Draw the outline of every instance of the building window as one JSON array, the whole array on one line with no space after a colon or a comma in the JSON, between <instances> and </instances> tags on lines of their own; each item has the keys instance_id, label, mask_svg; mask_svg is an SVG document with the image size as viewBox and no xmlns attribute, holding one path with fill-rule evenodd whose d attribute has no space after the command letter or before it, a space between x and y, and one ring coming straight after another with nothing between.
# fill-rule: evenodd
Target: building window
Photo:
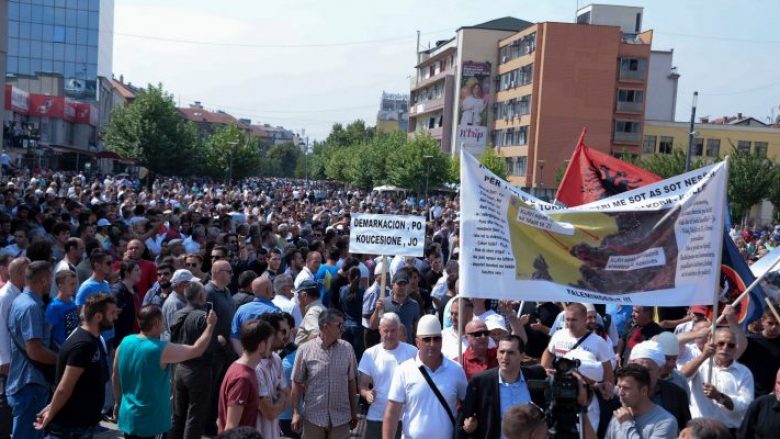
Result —
<instances>
[{"instance_id":1,"label":"building window","mask_svg":"<svg viewBox=\"0 0 780 439\"><path fill-rule=\"evenodd\" d=\"M499 58L500 64L505 63L524 55L532 53L535 49L535 33L527 35L513 41L509 44L500 48L499 51Z\"/></svg>"},{"instance_id":2,"label":"building window","mask_svg":"<svg viewBox=\"0 0 780 439\"><path fill-rule=\"evenodd\" d=\"M719 157L720 139L707 139L706 145L706 153L707 157L713 157L715 158Z\"/></svg>"},{"instance_id":3,"label":"building window","mask_svg":"<svg viewBox=\"0 0 780 439\"><path fill-rule=\"evenodd\" d=\"M634 121L630 121L617 120L615 123L615 131L618 133L639 133L641 129L641 122Z\"/></svg>"},{"instance_id":4,"label":"building window","mask_svg":"<svg viewBox=\"0 0 780 439\"><path fill-rule=\"evenodd\" d=\"M658 148L658 152L662 154L671 154L673 149L673 137L669 136L660 136Z\"/></svg>"},{"instance_id":5,"label":"building window","mask_svg":"<svg viewBox=\"0 0 780 439\"><path fill-rule=\"evenodd\" d=\"M749 154L750 152L751 147L751 143L752 142L748 141L739 140L737 146L737 152L741 154Z\"/></svg>"},{"instance_id":6,"label":"building window","mask_svg":"<svg viewBox=\"0 0 780 439\"><path fill-rule=\"evenodd\" d=\"M644 91L640 90L633 90L619 89L618 92L618 99L619 101L636 103L640 103L644 101Z\"/></svg>"},{"instance_id":7,"label":"building window","mask_svg":"<svg viewBox=\"0 0 780 439\"><path fill-rule=\"evenodd\" d=\"M704 139L702 138L694 138L692 148L692 154L695 156L702 156L704 151Z\"/></svg>"},{"instance_id":8,"label":"building window","mask_svg":"<svg viewBox=\"0 0 780 439\"><path fill-rule=\"evenodd\" d=\"M577 24L590 24L591 18L591 11L587 11L577 16Z\"/></svg>"},{"instance_id":9,"label":"building window","mask_svg":"<svg viewBox=\"0 0 780 439\"><path fill-rule=\"evenodd\" d=\"M647 60L643 58L620 58L619 80L644 80L647 68Z\"/></svg>"},{"instance_id":10,"label":"building window","mask_svg":"<svg viewBox=\"0 0 780 439\"><path fill-rule=\"evenodd\" d=\"M526 176L527 162L527 157L523 156L524 157L510 157L506 158L506 161L509 174L513 176L524 177Z\"/></svg>"},{"instance_id":11,"label":"building window","mask_svg":"<svg viewBox=\"0 0 780 439\"><path fill-rule=\"evenodd\" d=\"M657 137L653 135L644 135L644 139L642 154L654 154L656 145Z\"/></svg>"},{"instance_id":12,"label":"building window","mask_svg":"<svg viewBox=\"0 0 780 439\"><path fill-rule=\"evenodd\" d=\"M528 141L528 126L522 126L520 127L513 127L502 130L497 130L494 135L494 145L499 147L504 146L526 145Z\"/></svg>"},{"instance_id":13,"label":"building window","mask_svg":"<svg viewBox=\"0 0 780 439\"><path fill-rule=\"evenodd\" d=\"M768 144L767 142L761 142L757 141L753 143L754 147L755 154L765 157L767 156Z\"/></svg>"}]
</instances>

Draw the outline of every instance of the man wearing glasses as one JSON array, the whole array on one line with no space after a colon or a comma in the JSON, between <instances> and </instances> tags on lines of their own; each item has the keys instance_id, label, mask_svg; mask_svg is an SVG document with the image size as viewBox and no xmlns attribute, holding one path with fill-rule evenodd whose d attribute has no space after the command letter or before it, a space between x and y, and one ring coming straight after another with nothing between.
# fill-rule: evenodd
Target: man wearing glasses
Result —
<instances>
[{"instance_id":1,"label":"man wearing glasses","mask_svg":"<svg viewBox=\"0 0 780 439\"><path fill-rule=\"evenodd\" d=\"M153 304L162 307L163 304L172 291L172 283L173 267L169 264L162 264L157 267L157 282L149 290L145 295L142 302L142 306Z\"/></svg>"},{"instance_id":2,"label":"man wearing glasses","mask_svg":"<svg viewBox=\"0 0 780 439\"><path fill-rule=\"evenodd\" d=\"M489 332L486 325L482 320L476 319L467 323L465 328L469 345L467 349L463 352L463 365L466 376L469 380L479 373L498 366L497 357L497 348L489 348Z\"/></svg>"},{"instance_id":3,"label":"man wearing glasses","mask_svg":"<svg viewBox=\"0 0 780 439\"><path fill-rule=\"evenodd\" d=\"M456 405L464 399L467 387L467 380L461 365L444 357L441 352L442 344L441 325L434 315L425 315L419 321L417 328L416 344L419 350L416 357L405 362L396 368L390 387L383 423L383 437L389 439L395 437L398 422L402 414L403 437L416 438L427 437L448 438L453 436L455 421Z\"/></svg>"},{"instance_id":4,"label":"man wearing glasses","mask_svg":"<svg viewBox=\"0 0 780 439\"><path fill-rule=\"evenodd\" d=\"M722 420L727 427L734 433L739 426L749 405L754 400L754 380L751 371L744 365L735 361L735 353L737 346L737 336L731 328L719 328L715 333L713 340L705 346L698 356L683 366L681 370L684 376L688 378L691 391L691 414L693 418L702 417L716 418Z\"/></svg>"}]
</instances>

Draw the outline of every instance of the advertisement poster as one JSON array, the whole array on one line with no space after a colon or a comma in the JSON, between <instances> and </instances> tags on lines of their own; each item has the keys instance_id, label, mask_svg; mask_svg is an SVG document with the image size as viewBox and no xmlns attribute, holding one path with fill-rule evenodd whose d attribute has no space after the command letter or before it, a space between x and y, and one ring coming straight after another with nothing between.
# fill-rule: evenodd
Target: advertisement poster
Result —
<instances>
[{"instance_id":1,"label":"advertisement poster","mask_svg":"<svg viewBox=\"0 0 780 439\"><path fill-rule=\"evenodd\" d=\"M461 79L461 88L459 92L458 128L457 145L477 156L483 152L487 143L488 132L488 113L492 67L490 63L482 62L465 61L462 66Z\"/></svg>"},{"instance_id":2,"label":"advertisement poster","mask_svg":"<svg viewBox=\"0 0 780 439\"><path fill-rule=\"evenodd\" d=\"M719 274L727 174L726 162L720 163L575 208L565 208L546 203L510 185L482 167L471 154L461 153L462 200L461 213L462 261L469 261L460 266L461 292L467 297L522 300L632 304L639 305L678 306L712 303Z\"/></svg>"}]
</instances>

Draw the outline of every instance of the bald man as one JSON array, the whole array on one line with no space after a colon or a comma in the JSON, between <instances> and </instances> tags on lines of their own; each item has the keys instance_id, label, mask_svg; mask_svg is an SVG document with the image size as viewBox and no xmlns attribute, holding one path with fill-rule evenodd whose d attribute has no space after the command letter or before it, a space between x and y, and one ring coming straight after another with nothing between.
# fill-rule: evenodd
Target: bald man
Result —
<instances>
[{"instance_id":1,"label":"bald man","mask_svg":"<svg viewBox=\"0 0 780 439\"><path fill-rule=\"evenodd\" d=\"M124 260L131 260L137 262L141 269L141 278L135 287L137 293L134 296L136 310L140 310L143 297L155 283L157 280L157 269L155 263L151 261L143 259L143 255L146 250L146 246L141 240L133 239L128 243L126 251L123 257ZM113 264L112 268L115 273L119 270L122 261L117 261ZM136 327L136 330L140 329Z\"/></svg>"},{"instance_id":2,"label":"bald man","mask_svg":"<svg viewBox=\"0 0 780 439\"><path fill-rule=\"evenodd\" d=\"M274 295L272 284L269 278L261 276L252 281L251 289L255 297L253 301L240 306L236 311L231 323L231 342L236 353L240 355L243 351L240 339L240 330L243 324L247 321L255 319L264 314L269 313L282 313L281 309L272 302Z\"/></svg>"},{"instance_id":3,"label":"bald man","mask_svg":"<svg viewBox=\"0 0 780 439\"><path fill-rule=\"evenodd\" d=\"M477 374L491 368L498 367L497 356L497 348L489 348L490 333L486 325L482 320L474 319L466 324L465 331L469 346L463 353L463 363L464 370L468 379Z\"/></svg>"}]
</instances>

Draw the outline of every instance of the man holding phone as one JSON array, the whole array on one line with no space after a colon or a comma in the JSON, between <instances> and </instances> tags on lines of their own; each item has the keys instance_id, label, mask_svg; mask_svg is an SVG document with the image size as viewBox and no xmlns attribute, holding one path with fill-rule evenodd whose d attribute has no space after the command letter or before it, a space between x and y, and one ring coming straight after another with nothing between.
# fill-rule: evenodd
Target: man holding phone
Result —
<instances>
[{"instance_id":1,"label":"man holding phone","mask_svg":"<svg viewBox=\"0 0 780 439\"><path fill-rule=\"evenodd\" d=\"M212 358L213 342L202 356L181 363L174 369L173 378L173 416L172 437L198 438L203 435L205 426L204 422L210 405L212 385ZM205 330L207 325L206 317L213 308L213 304L206 301L205 289L201 283L194 281L189 283L185 291L185 297L188 303L185 307L175 313L170 323L170 340L174 343L192 345Z\"/></svg>"}]
</instances>

